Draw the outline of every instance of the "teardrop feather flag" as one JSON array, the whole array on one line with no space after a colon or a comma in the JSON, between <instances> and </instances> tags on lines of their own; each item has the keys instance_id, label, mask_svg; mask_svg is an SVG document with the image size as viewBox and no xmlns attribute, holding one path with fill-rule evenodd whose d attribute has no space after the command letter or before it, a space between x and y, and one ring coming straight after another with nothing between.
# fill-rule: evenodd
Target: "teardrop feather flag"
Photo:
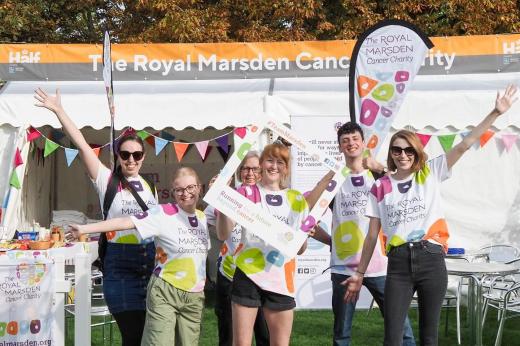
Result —
<instances>
[{"instance_id":1,"label":"teardrop feather flag","mask_svg":"<svg viewBox=\"0 0 520 346\"><path fill-rule=\"evenodd\" d=\"M353 50L349 72L349 105L350 121L359 123L364 132L364 137L367 141L367 147L373 151L373 155L377 153L388 133L391 125L426 55L428 49L432 48L433 44L428 37L412 24L401 20L383 20L370 28L360 36Z\"/></svg>"}]
</instances>

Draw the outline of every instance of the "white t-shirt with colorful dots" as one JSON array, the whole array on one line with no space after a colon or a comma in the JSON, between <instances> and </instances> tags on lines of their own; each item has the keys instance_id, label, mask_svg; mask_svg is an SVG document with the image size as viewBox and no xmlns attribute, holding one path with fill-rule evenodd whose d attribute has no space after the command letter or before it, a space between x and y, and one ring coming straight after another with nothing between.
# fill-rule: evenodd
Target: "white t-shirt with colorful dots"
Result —
<instances>
[{"instance_id":1,"label":"white t-shirt with colorful dots","mask_svg":"<svg viewBox=\"0 0 520 346\"><path fill-rule=\"evenodd\" d=\"M234 255L237 248L241 241L241 234L242 228L240 225L236 225L233 229L230 236L222 244L217 262L217 267L220 273L227 279L231 281L233 280L235 269ZM214 226L216 223L216 217L215 210L212 206L208 206L204 211L208 221L208 225Z\"/></svg>"},{"instance_id":2,"label":"white t-shirt with colorful dots","mask_svg":"<svg viewBox=\"0 0 520 346\"><path fill-rule=\"evenodd\" d=\"M387 252L391 248L412 241L428 240L442 245L447 252L447 242L449 234L443 211L441 207L442 203L440 189L440 183L450 177L451 173L448 169L446 156L442 155L426 162L421 170L413 174L409 178L399 181L387 176L378 179L371 189L366 215L368 216L380 218L383 230L387 238Z\"/></svg>"},{"instance_id":3,"label":"white t-shirt with colorful dots","mask_svg":"<svg viewBox=\"0 0 520 346\"><path fill-rule=\"evenodd\" d=\"M125 189L123 191L121 183L109 209L107 219L129 216L142 212L142 209L129 190ZM147 239L143 239L135 229L131 229L117 232L107 232L107 238L109 242L125 244L145 244L153 241L153 238ZM148 184L141 176L127 178L127 180L134 188L143 201L150 208L157 205L156 196ZM105 196L112 173L113 172L101 163L98 170L97 179L93 182L99 197L101 208L103 205Z\"/></svg>"},{"instance_id":4,"label":"white t-shirt with colorful dots","mask_svg":"<svg viewBox=\"0 0 520 346\"><path fill-rule=\"evenodd\" d=\"M364 240L368 231L369 220L365 215L366 208L368 203L370 189L375 181L370 170L366 170L359 174L349 174L335 197L333 209L331 242L332 240L331 261L331 272L344 275L353 275L359 264L361 256ZM366 277L374 277L386 275L387 259L381 240L378 238L375 250L365 274Z\"/></svg>"},{"instance_id":5,"label":"white t-shirt with colorful dots","mask_svg":"<svg viewBox=\"0 0 520 346\"><path fill-rule=\"evenodd\" d=\"M261 289L293 297L295 290L294 284L295 258L287 258L276 249L245 229L242 232L241 242L235 254L235 264ZM296 190L288 189L277 191L269 191L259 186L248 186L249 191L245 188L239 188L238 191L245 196L250 195L249 199L256 199L255 203L260 203L263 209L267 209L269 213L292 228L295 232L299 232L300 225L309 213L309 208L302 194Z\"/></svg>"},{"instance_id":6,"label":"white t-shirt with colorful dots","mask_svg":"<svg viewBox=\"0 0 520 346\"><path fill-rule=\"evenodd\" d=\"M201 292L204 288L206 276L206 259L210 244L206 216L202 211L196 210L196 214L189 214L174 204L161 204L146 212L132 216L132 220L143 238L155 236L156 254L156 266L153 273L178 289L190 292Z\"/></svg>"}]
</instances>

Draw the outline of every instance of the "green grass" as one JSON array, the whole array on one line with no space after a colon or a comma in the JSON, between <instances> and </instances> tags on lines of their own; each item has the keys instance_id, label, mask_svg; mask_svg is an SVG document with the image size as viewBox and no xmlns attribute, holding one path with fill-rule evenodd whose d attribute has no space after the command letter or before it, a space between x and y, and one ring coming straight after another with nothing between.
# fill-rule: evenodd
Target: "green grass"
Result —
<instances>
[{"instance_id":1,"label":"green grass","mask_svg":"<svg viewBox=\"0 0 520 346\"><path fill-rule=\"evenodd\" d=\"M296 310L291 339L291 345L303 346L332 345L332 331L333 315L331 310ZM373 310L368 315L366 310L359 310L355 316L353 326L353 345L381 345L383 338L383 321L378 310ZM213 308L214 292L207 292L206 307L204 311L200 341L199 346L213 346L218 344L217 323ZM450 309L443 309L441 319L439 335L439 345L457 345L456 332L455 309ZM506 320L502 344L504 346L520 344L520 328L518 328L519 319ZM483 345L494 345L498 327L497 323L496 312L490 308L483 333ZM469 345L469 333L465 315L465 309L463 309L462 324L462 345ZM92 333L92 345L103 345L101 334L101 327L96 327ZM417 313L416 309L411 309L409 314L416 338L418 338L418 326ZM110 344L107 339L104 345L120 345L120 339L117 327L114 323L114 339ZM73 345L73 323L70 319L66 345ZM449 314L448 332L446 336L444 329L447 310ZM108 337L108 326L104 331Z\"/></svg>"}]
</instances>

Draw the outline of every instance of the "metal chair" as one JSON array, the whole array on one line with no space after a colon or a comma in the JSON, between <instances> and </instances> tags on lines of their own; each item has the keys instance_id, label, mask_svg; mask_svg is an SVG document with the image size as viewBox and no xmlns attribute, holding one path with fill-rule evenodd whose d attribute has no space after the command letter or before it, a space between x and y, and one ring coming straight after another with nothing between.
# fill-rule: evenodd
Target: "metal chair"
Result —
<instances>
[{"instance_id":1,"label":"metal chair","mask_svg":"<svg viewBox=\"0 0 520 346\"><path fill-rule=\"evenodd\" d=\"M484 325L487 312L490 307L497 309L498 312L499 326L495 343L495 346L501 345L502 337L505 321L507 319L520 316L520 274L513 274L515 275L500 276L496 276L489 279L489 290L483 295L484 299L483 324ZM508 263L516 266L520 270L520 259L517 259Z\"/></svg>"}]
</instances>

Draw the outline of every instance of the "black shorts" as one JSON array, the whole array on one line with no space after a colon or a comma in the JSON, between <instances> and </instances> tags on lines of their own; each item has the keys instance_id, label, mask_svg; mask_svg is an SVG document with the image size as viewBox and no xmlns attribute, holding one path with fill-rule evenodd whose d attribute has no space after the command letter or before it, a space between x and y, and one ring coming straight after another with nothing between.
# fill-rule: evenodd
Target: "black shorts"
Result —
<instances>
[{"instance_id":1,"label":"black shorts","mask_svg":"<svg viewBox=\"0 0 520 346\"><path fill-rule=\"evenodd\" d=\"M257 285L242 271L238 268L236 268L233 279L231 294L231 298L232 302L248 307L263 307L271 310L280 311L292 310L296 306L294 298L292 297L264 290Z\"/></svg>"}]
</instances>

